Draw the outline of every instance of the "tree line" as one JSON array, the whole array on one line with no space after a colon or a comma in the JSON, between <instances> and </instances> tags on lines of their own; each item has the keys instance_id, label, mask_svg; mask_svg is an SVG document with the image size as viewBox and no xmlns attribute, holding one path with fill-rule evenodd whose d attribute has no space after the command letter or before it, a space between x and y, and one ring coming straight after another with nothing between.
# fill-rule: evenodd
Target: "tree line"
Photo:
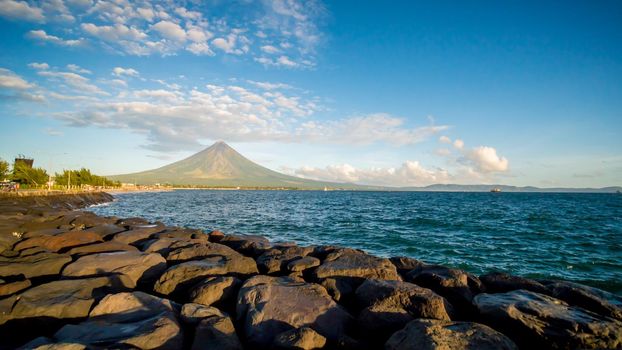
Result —
<instances>
[{"instance_id":1,"label":"tree line","mask_svg":"<svg viewBox=\"0 0 622 350\"><path fill-rule=\"evenodd\" d=\"M16 182L22 185L26 185L30 187L42 187L46 186L51 177L46 170L40 167L31 167L23 163L14 163L12 168L7 161L0 159L0 181L8 180ZM53 177L56 186L62 186L81 187L87 185L92 186L118 187L122 184L118 181L114 181L110 180L105 177L93 174L89 169L83 168L79 170L65 170L61 173L55 173Z\"/></svg>"}]
</instances>

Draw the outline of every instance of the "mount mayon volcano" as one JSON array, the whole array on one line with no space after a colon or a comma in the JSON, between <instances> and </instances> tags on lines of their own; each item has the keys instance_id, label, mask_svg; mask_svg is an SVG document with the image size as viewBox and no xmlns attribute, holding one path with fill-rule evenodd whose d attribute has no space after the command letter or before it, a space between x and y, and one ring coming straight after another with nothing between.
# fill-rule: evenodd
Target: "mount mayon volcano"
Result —
<instances>
[{"instance_id":1,"label":"mount mayon volcano","mask_svg":"<svg viewBox=\"0 0 622 350\"><path fill-rule=\"evenodd\" d=\"M144 185L163 184L200 186L213 187L259 187L282 188L320 189L326 187L344 189L374 189L374 187L349 184L325 182L310 180L287 175L271 170L255 163L246 158L225 143L221 141L187 158L156 169L136 173L110 176L108 178L127 183L135 183Z\"/></svg>"}]
</instances>

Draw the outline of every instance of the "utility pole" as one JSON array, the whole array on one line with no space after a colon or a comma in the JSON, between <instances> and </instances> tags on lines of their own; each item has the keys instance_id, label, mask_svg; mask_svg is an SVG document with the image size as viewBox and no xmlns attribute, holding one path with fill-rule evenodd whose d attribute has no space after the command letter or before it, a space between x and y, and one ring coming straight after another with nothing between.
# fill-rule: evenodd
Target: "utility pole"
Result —
<instances>
[{"instance_id":1,"label":"utility pole","mask_svg":"<svg viewBox=\"0 0 622 350\"><path fill-rule=\"evenodd\" d=\"M68 183L67 187L69 191L70 189L70 182L71 174L71 170L69 170L68 173Z\"/></svg>"}]
</instances>

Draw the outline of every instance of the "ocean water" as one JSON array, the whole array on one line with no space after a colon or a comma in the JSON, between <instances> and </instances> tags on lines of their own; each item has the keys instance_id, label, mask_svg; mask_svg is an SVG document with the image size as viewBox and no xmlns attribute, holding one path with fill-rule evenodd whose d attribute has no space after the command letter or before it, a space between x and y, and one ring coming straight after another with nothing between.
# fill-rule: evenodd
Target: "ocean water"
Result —
<instances>
[{"instance_id":1,"label":"ocean water","mask_svg":"<svg viewBox=\"0 0 622 350\"><path fill-rule=\"evenodd\" d=\"M111 204L89 208L98 214L125 217L137 216L174 225L210 230L217 229L227 233L254 234L264 235L273 241L294 241L301 245L332 244L358 248L380 256L408 256L430 263L436 263L459 268L478 274L499 271L535 278L559 278L587 284L617 293L622 293L622 196L614 194L516 193L371 192L328 191L239 191L180 190L172 192L119 194Z\"/></svg>"}]
</instances>

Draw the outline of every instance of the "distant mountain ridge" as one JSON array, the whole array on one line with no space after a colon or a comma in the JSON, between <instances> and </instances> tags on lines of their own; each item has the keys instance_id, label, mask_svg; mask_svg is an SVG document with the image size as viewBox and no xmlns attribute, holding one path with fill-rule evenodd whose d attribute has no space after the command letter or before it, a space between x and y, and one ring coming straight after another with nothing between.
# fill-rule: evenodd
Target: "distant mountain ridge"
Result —
<instances>
[{"instance_id":1,"label":"distant mountain ridge","mask_svg":"<svg viewBox=\"0 0 622 350\"><path fill-rule=\"evenodd\" d=\"M107 178L127 183L134 183L144 185L166 184L182 186L221 187L270 188L305 189L359 190L410 191L484 192L488 192L493 188L498 188L503 192L611 192L622 191L622 187L608 187L599 189L583 188L551 188L521 187L502 185L472 185L438 184L422 187L397 187L375 186L311 180L283 174L266 168L251 161L220 140L207 148L187 158L156 169L136 173L108 176Z\"/></svg>"}]
</instances>

